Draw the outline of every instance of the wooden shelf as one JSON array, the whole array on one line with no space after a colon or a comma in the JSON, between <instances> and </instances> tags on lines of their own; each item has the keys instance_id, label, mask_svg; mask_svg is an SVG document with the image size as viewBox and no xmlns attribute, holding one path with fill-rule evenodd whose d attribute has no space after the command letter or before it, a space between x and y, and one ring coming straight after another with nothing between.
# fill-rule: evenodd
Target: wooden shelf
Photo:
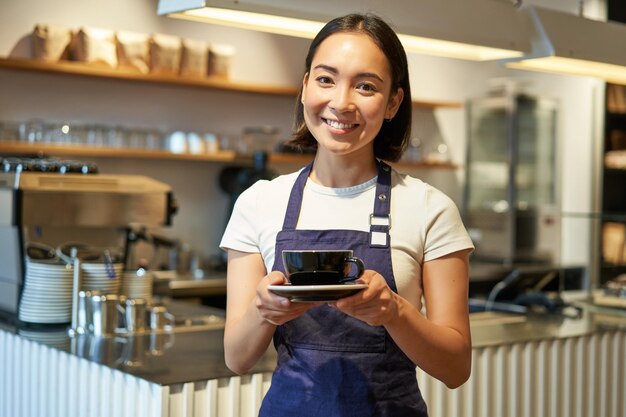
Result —
<instances>
[{"instance_id":1,"label":"wooden shelf","mask_svg":"<svg viewBox=\"0 0 626 417\"><path fill-rule=\"evenodd\" d=\"M14 70L61 74L66 75L125 80L139 82L197 87L230 91L274 95L294 96L298 94L298 88L287 86L278 86L232 82L225 79L208 77L204 78L196 78L167 75L145 74L128 70L116 69L100 66L93 66L71 61L49 62L25 59L0 58L0 68Z\"/></svg>"},{"instance_id":2,"label":"wooden shelf","mask_svg":"<svg viewBox=\"0 0 626 417\"><path fill-rule=\"evenodd\" d=\"M297 96L300 87L288 86L278 86L235 82L220 78L195 78L169 75L145 74L128 70L110 68L102 66L93 66L71 61L49 62L28 59L8 58L0 58L0 69L48 73L75 76L81 76L108 79L114 79L148 83L194 87L248 93L284 96ZM433 109L438 108L462 108L464 103L448 101L429 101L412 99L413 108Z\"/></svg>"},{"instance_id":3,"label":"wooden shelf","mask_svg":"<svg viewBox=\"0 0 626 417\"><path fill-rule=\"evenodd\" d=\"M425 109L429 109L433 110L438 108L459 109L463 108L464 106L463 102L447 101L428 101L412 99L412 107L415 108Z\"/></svg>"},{"instance_id":4,"label":"wooden shelf","mask_svg":"<svg viewBox=\"0 0 626 417\"><path fill-rule=\"evenodd\" d=\"M5 142L0 144L0 155L33 155L61 157L109 158L178 160L193 161L193 160L215 162L235 162L241 158L231 151L223 151L210 154L180 154L174 153L164 150L150 150L127 148L92 147L88 146L58 144L25 144L17 142Z\"/></svg>"},{"instance_id":5,"label":"wooden shelf","mask_svg":"<svg viewBox=\"0 0 626 417\"><path fill-rule=\"evenodd\" d=\"M72 145L36 144L26 144L15 142L0 142L0 156L23 155L34 155L60 157L107 158L170 160L193 161L223 163L236 163L247 164L251 163L251 157L239 155L232 151L224 151L208 154L178 154L163 150L151 150L120 148L97 148L85 146ZM291 164L304 165L311 161L312 155L307 155L280 153L274 153L269 156L269 164ZM420 162L403 161L396 163L392 163L393 166L420 169L458 169L457 165L445 162Z\"/></svg>"}]
</instances>

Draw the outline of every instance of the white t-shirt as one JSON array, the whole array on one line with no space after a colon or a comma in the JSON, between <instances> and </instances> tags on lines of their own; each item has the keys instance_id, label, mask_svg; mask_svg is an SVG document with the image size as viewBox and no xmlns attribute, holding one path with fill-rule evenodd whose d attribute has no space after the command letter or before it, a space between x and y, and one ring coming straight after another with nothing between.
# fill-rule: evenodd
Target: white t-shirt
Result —
<instances>
[{"instance_id":1,"label":"white t-shirt","mask_svg":"<svg viewBox=\"0 0 626 417\"><path fill-rule=\"evenodd\" d=\"M473 245L464 227L457 208L452 200L440 191L416 178L392 170L391 213L390 239L392 254L392 266L399 295L421 309L422 287L421 272L423 263L460 250L473 249ZM261 180L242 193L235 204L232 215L220 244L220 248L261 254L267 271L271 271L274 261L274 249L277 234L282 228L290 193L300 171L280 176L271 181ZM325 187L308 180L304 189L302 205L296 229L328 230L333 229L345 229L369 232L370 227L369 220L374 207L376 177L366 182L349 188L333 188Z\"/></svg>"}]
</instances>

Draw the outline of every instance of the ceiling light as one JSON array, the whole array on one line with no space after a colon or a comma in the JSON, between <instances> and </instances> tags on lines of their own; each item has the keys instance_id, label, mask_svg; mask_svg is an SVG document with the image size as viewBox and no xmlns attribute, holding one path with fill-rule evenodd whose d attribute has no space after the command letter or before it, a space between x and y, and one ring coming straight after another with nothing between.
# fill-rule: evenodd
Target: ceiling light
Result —
<instances>
[{"instance_id":1,"label":"ceiling light","mask_svg":"<svg viewBox=\"0 0 626 417\"><path fill-rule=\"evenodd\" d=\"M397 0L383 4L379 1L368 0L186 0L159 0L158 14L167 16L312 39L327 21L335 17L358 11L379 14L395 28L407 51L431 55L480 61L517 58L530 50L530 43L525 35L525 21L510 2L499 0Z\"/></svg>"},{"instance_id":2,"label":"ceiling light","mask_svg":"<svg viewBox=\"0 0 626 417\"><path fill-rule=\"evenodd\" d=\"M511 68L600 78L608 82L619 84L626 84L626 53L624 47L626 43L626 25L614 22L601 22L566 13L530 6L522 9L527 15L532 23L531 39L532 47L531 54L520 61L508 63L507 66Z\"/></svg>"},{"instance_id":3,"label":"ceiling light","mask_svg":"<svg viewBox=\"0 0 626 417\"><path fill-rule=\"evenodd\" d=\"M319 30L323 27L323 23L309 20L285 17L281 16L249 12L237 10L233 10L210 7L205 7L201 8L188 10L180 13L174 13L169 15L170 17L193 20L204 22L272 33L297 37L308 38L312 39Z\"/></svg>"}]
</instances>

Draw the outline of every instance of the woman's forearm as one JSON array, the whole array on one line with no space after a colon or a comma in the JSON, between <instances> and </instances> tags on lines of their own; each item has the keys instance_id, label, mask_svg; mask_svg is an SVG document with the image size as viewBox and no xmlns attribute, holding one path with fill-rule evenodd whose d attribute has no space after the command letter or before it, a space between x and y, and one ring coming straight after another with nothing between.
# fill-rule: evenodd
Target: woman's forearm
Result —
<instances>
[{"instance_id":1,"label":"woman's forearm","mask_svg":"<svg viewBox=\"0 0 626 417\"><path fill-rule=\"evenodd\" d=\"M258 361L267 349L272 339L276 326L263 319L258 312L257 308L253 302L241 317L227 317L224 338L225 360L229 369L238 374L242 374L248 372Z\"/></svg>"},{"instance_id":2,"label":"woman's forearm","mask_svg":"<svg viewBox=\"0 0 626 417\"><path fill-rule=\"evenodd\" d=\"M455 388L463 384L469 377L471 369L471 342L459 331L453 328L436 324L425 317L410 303L396 294L396 312L391 320L385 324L385 328L399 347L416 365L429 374L445 383L450 388Z\"/></svg>"},{"instance_id":3,"label":"woman's forearm","mask_svg":"<svg viewBox=\"0 0 626 417\"><path fill-rule=\"evenodd\" d=\"M226 364L233 372L241 374L250 370L265 352L269 344L275 329L274 325L262 318L256 305L256 290L266 273L264 263L259 253L247 253L229 250L228 255L227 290L226 323L224 335L224 347Z\"/></svg>"}]
</instances>

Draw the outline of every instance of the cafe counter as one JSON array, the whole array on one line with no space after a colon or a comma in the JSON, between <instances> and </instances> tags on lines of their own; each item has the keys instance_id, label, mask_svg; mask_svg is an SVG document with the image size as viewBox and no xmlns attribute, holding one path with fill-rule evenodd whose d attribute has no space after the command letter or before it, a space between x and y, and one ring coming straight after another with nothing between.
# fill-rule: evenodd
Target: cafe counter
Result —
<instances>
[{"instance_id":1,"label":"cafe counter","mask_svg":"<svg viewBox=\"0 0 626 417\"><path fill-rule=\"evenodd\" d=\"M270 384L276 354L271 347L251 372L242 376L235 375L223 363L223 311L176 302L168 307L178 318L187 317L175 330L100 338L81 336L70 339L65 328L34 328L15 325L5 320L0 323L0 416L103 416L128 417L143 416L166 417L189 416L241 417L257 415L259 405ZM547 416L592 415L600 417L624 417L626 409L626 311L596 306L585 301L577 301L580 310L573 309L568 315L517 315L489 312L472 314L473 360L471 379L459 389L452 390L418 369L417 378L429 408L430 416L493 416L518 415Z\"/></svg>"}]
</instances>

